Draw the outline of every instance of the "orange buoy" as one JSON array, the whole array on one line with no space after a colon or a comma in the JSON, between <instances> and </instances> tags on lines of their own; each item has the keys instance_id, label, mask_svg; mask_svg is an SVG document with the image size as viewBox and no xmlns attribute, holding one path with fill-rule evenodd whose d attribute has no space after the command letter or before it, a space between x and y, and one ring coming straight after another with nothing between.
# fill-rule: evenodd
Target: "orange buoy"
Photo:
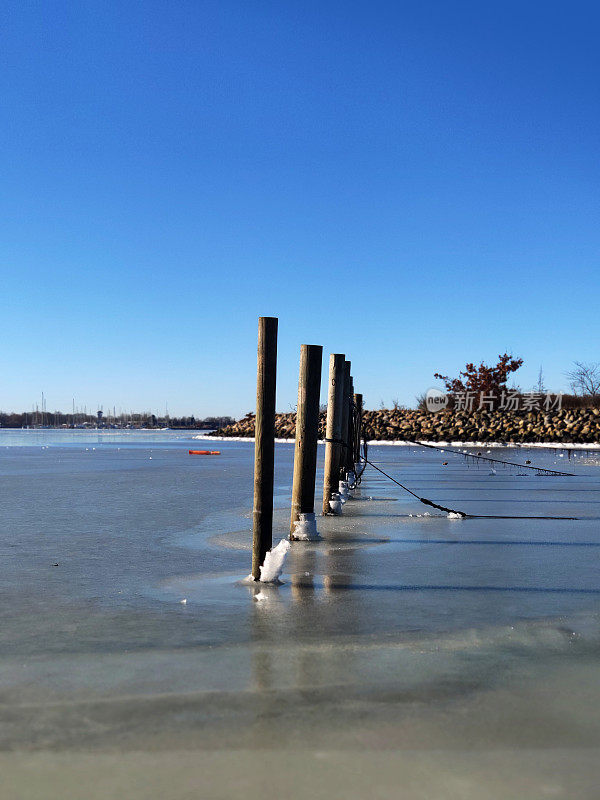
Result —
<instances>
[{"instance_id":1,"label":"orange buoy","mask_svg":"<svg viewBox=\"0 0 600 800\"><path fill-rule=\"evenodd\" d=\"M221 455L220 451L197 450L189 450L189 454L192 455Z\"/></svg>"}]
</instances>

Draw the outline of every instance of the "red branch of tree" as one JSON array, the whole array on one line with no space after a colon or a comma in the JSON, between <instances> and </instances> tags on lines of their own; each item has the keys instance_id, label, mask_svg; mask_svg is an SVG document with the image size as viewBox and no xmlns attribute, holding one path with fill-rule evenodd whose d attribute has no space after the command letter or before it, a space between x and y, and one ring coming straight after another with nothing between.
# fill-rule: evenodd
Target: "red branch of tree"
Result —
<instances>
[{"instance_id":1,"label":"red branch of tree","mask_svg":"<svg viewBox=\"0 0 600 800\"><path fill-rule=\"evenodd\" d=\"M502 390L506 390L506 384L509 374L519 369L523 363L523 358L515 358L506 353L499 356L499 362L494 366L489 366L482 362L477 367L472 363L466 364L465 370L460 372L459 377L453 379L435 372L434 378L444 381L447 392L454 394L462 392L469 392L499 395Z\"/></svg>"}]
</instances>

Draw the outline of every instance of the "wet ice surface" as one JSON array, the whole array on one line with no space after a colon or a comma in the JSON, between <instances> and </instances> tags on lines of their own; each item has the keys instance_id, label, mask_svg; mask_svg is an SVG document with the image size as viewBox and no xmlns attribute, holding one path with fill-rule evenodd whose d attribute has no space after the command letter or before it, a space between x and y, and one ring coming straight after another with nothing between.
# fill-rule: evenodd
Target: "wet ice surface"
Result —
<instances>
[{"instance_id":1,"label":"wet ice surface","mask_svg":"<svg viewBox=\"0 0 600 800\"><path fill-rule=\"evenodd\" d=\"M186 452L192 441L182 434L100 435L88 432L62 446L58 434L35 434L35 445L0 448L2 531L0 541L1 621L0 699L3 707L2 746L8 750L95 753L117 751L242 748L367 750L452 749L464 752L536 749L579 751L599 745L597 666L600 644L600 480L593 453L569 459L556 452L525 449L494 451L492 456L574 471L577 477L519 477L513 471L466 464L462 457L411 448L371 447L369 458L420 495L470 514L578 517L574 520L449 518L423 506L371 468L341 517L319 518L320 542L293 542L279 586L241 584L249 570L253 444L220 442L221 457L192 457ZM293 445L277 445L274 543L288 532ZM564 765L551 796L592 797L596 759L581 765L577 793ZM529 797L546 796L535 768L520 767ZM473 797L495 797L490 766L481 767L492 788L487 796L476 782Z\"/></svg>"}]
</instances>

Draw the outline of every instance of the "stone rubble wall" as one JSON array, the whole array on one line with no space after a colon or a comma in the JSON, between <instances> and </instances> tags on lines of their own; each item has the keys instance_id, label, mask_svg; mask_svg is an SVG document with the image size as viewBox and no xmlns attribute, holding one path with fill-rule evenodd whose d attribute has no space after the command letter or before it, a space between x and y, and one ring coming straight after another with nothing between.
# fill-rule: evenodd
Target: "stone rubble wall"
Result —
<instances>
[{"instance_id":1,"label":"stone rubble wall","mask_svg":"<svg viewBox=\"0 0 600 800\"><path fill-rule=\"evenodd\" d=\"M365 435L370 440L398 440L415 439L431 441L498 442L532 443L537 442L560 443L600 443L600 408L580 408L549 411L510 412L500 411L475 411L471 412L446 410L437 413L403 409L365 411L363 417ZM248 415L231 426L215 431L214 435L229 437L254 437L254 415ZM283 413L276 416L276 438L293 439L295 435L295 413ZM319 437L324 439L326 414L322 412L319 429Z\"/></svg>"}]
</instances>

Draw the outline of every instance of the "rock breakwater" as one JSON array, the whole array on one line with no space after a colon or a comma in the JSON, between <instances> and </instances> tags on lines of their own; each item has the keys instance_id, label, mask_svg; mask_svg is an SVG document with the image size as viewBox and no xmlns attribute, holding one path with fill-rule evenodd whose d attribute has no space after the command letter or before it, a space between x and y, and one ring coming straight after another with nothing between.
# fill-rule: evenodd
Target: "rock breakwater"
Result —
<instances>
[{"instance_id":1,"label":"rock breakwater","mask_svg":"<svg viewBox=\"0 0 600 800\"><path fill-rule=\"evenodd\" d=\"M390 441L395 440L409 440L481 442L532 443L537 442L591 444L600 443L600 408L580 408L545 411L514 412L481 410L472 412L448 410L435 413L417 410L400 409L365 411L363 417L365 435L370 440ZM216 431L213 435L227 437L254 437L254 414L248 414L243 419ZM276 416L276 437L286 439L293 439L295 435L295 413L283 413ZM322 412L319 429L319 437L324 438L326 415Z\"/></svg>"}]
</instances>

